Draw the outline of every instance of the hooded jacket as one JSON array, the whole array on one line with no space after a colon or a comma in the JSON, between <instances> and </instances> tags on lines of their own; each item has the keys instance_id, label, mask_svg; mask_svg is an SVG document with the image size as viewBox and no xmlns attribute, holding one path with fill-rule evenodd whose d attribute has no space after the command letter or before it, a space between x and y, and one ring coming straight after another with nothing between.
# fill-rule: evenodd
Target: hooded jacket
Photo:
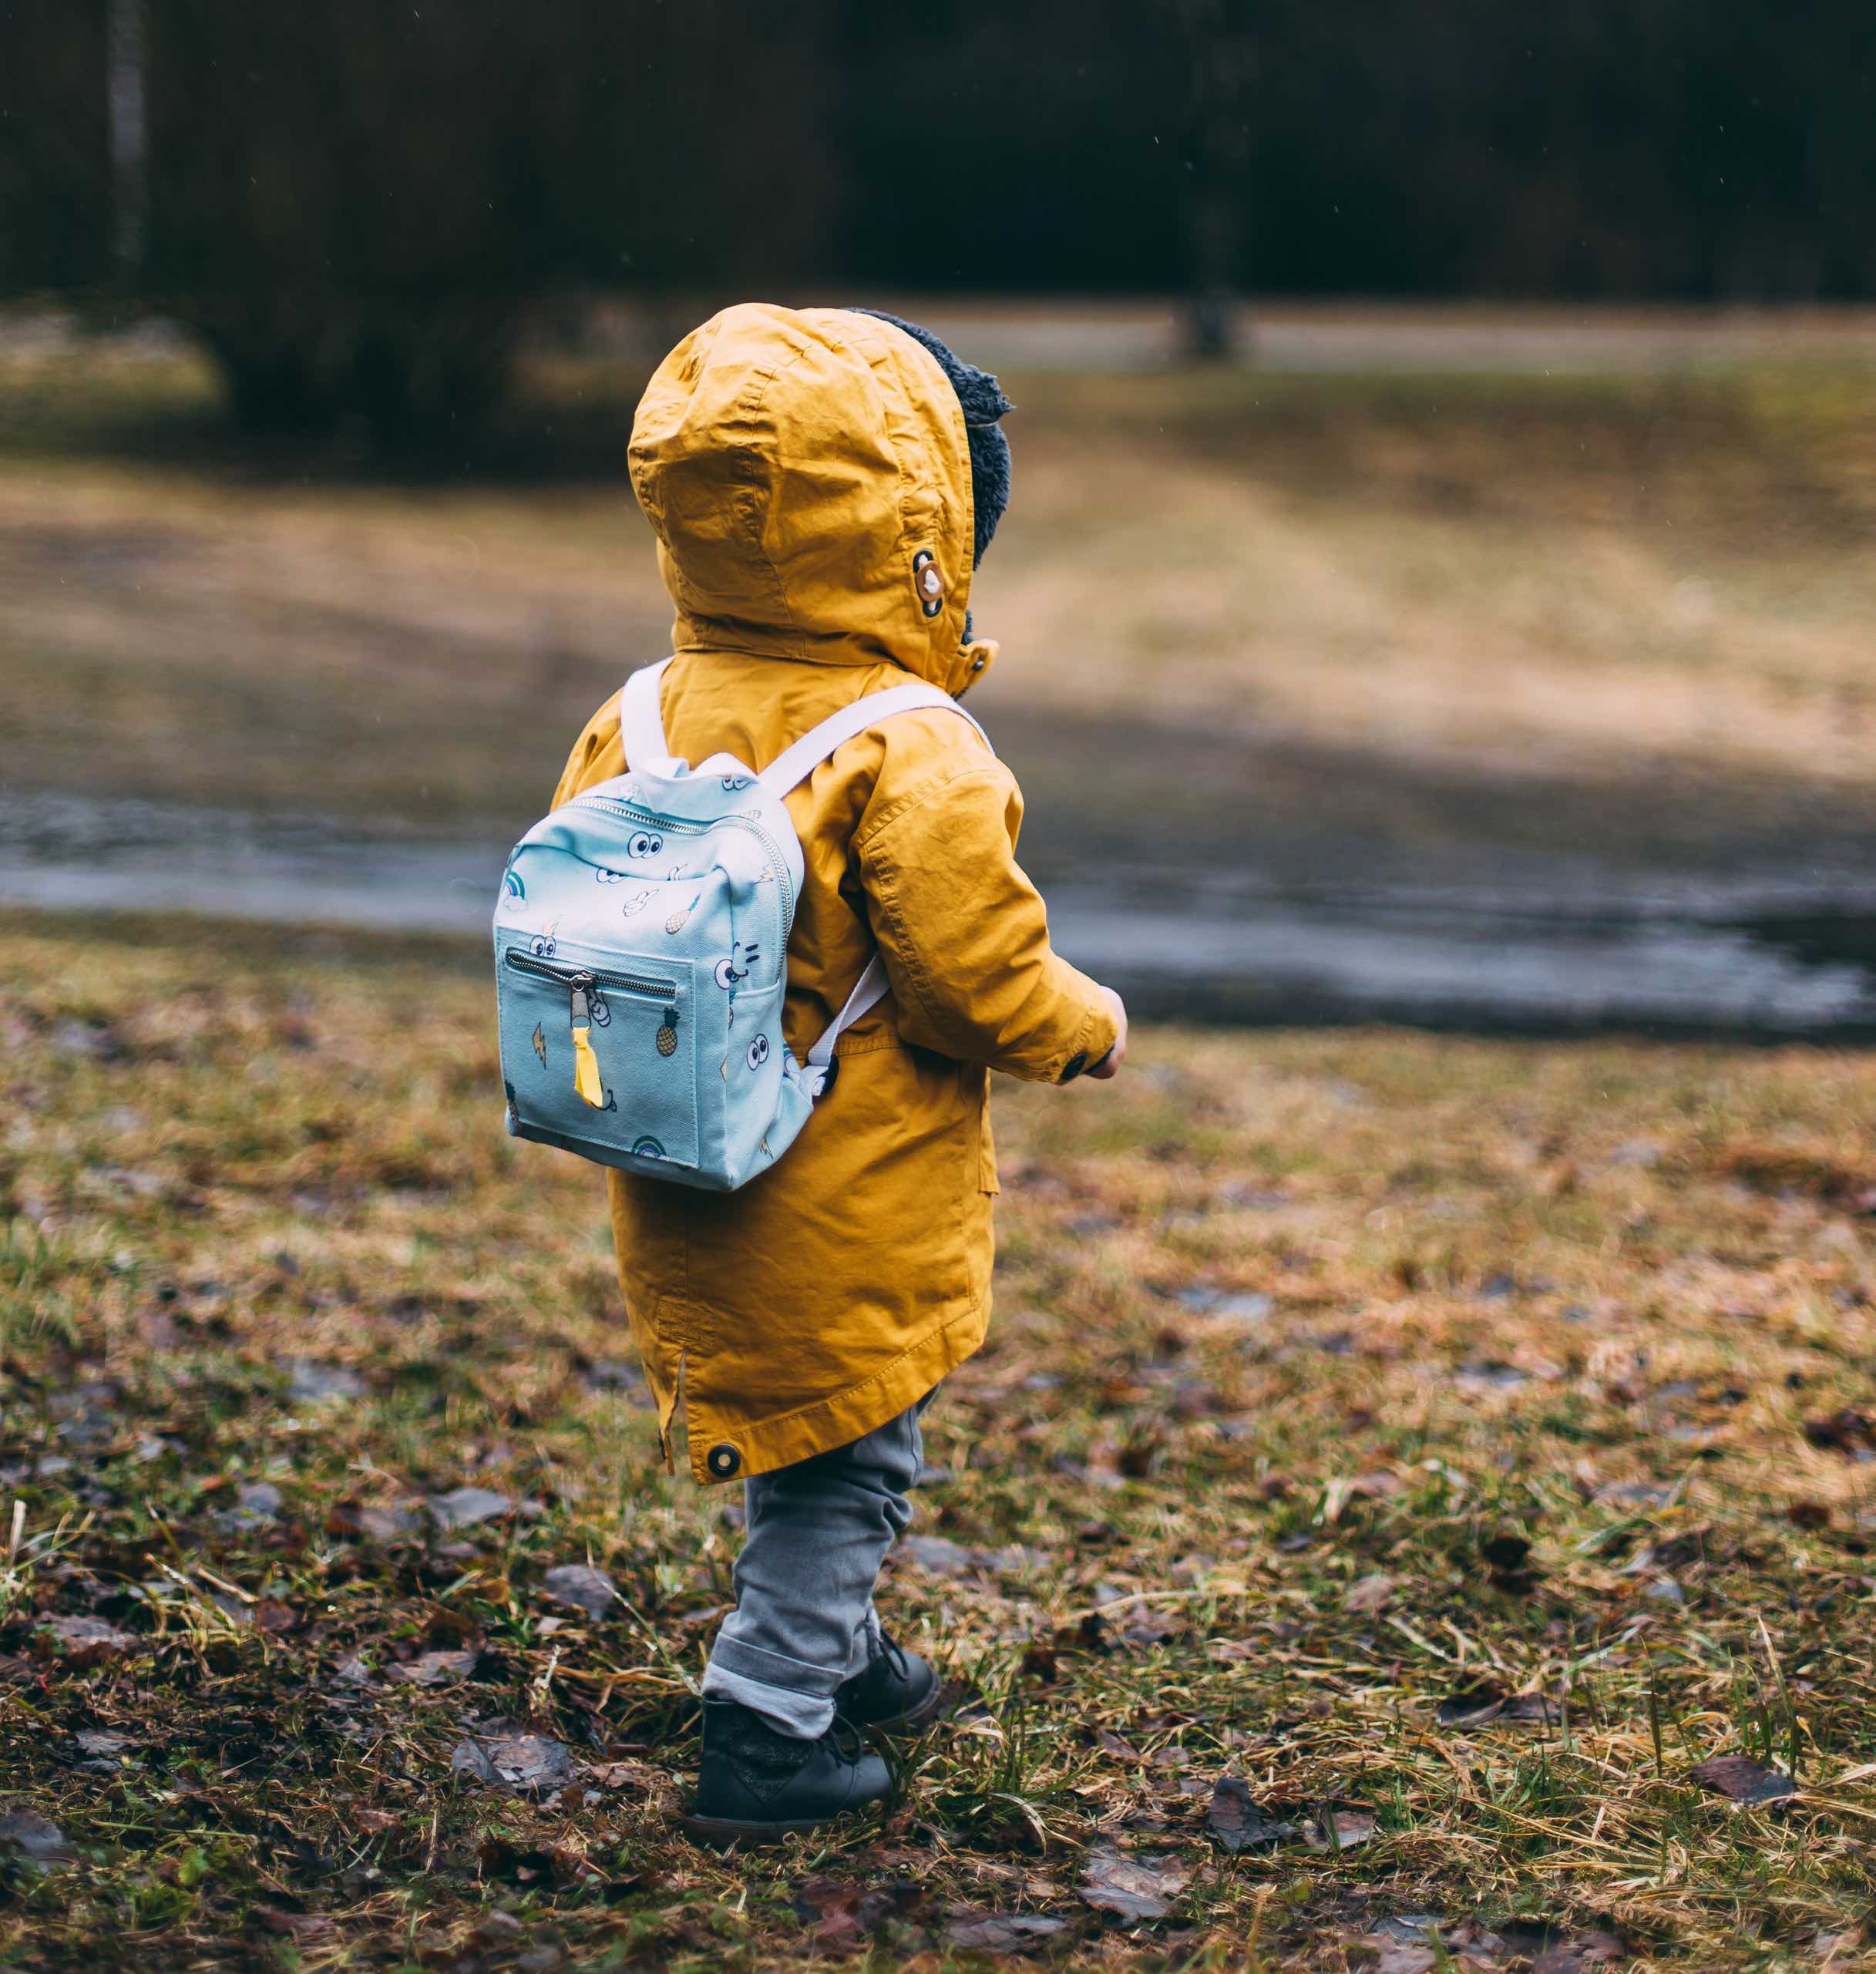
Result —
<instances>
[{"instance_id":1,"label":"hooded jacket","mask_svg":"<svg viewBox=\"0 0 1876 1974\"><path fill-rule=\"evenodd\" d=\"M768 1471L852 1441L913 1404L980 1343L989 1319L996 1169L987 1107L990 1069L1044 1082L1068 1081L1114 1045L1115 1027L1095 985L1052 952L1042 900L1014 859L1022 799L1013 778L966 721L937 711L893 718L847 742L786 799L804 850L805 877L789 943L785 1035L800 1057L837 1012L877 948L892 991L839 1039L837 1078L777 1165L735 1193L712 1195L614 1170L607 1177L622 1290L667 1443L681 1401L695 1478L718 1481ZM745 304L722 311L683 341L658 368L640 403L630 449L630 472L677 612L661 710L672 750L694 761L725 750L758 771L810 727L856 698L917 676L957 695L987 669L997 647L967 636L974 529L970 444L959 396L932 351L895 323L856 311ZM573 750L555 802L624 771L617 694L597 714Z\"/></svg>"}]
</instances>

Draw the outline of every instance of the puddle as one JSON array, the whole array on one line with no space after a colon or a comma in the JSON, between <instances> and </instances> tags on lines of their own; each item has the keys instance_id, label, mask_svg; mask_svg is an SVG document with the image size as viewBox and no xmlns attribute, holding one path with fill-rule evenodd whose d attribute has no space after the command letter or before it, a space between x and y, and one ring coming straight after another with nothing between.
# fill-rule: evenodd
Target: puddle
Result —
<instances>
[{"instance_id":1,"label":"puddle","mask_svg":"<svg viewBox=\"0 0 1876 1974\"><path fill-rule=\"evenodd\" d=\"M1071 869L1049 885L1051 926L1061 951L1121 988L1140 1015L1263 1024L1389 1020L1478 1031L1585 1031L1618 1027L1854 1039L1876 1037L1876 887L1864 893L1757 875L1749 885L1613 873L1599 897L1576 867L1558 897L1485 884L1417 890L1268 886L1249 871L1222 869L1173 888L1145 872L1098 887ZM348 830L314 819L261 817L169 805L59 795L0 797L0 903L68 913L181 913L275 923L486 937L506 846Z\"/></svg>"}]
</instances>

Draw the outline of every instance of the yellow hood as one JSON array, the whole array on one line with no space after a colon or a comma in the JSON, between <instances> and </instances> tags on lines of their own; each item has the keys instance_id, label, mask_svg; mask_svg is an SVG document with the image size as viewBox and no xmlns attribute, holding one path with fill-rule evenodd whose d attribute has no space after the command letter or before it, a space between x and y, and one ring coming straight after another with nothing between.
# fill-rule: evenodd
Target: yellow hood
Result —
<instances>
[{"instance_id":1,"label":"yellow hood","mask_svg":"<svg viewBox=\"0 0 1876 1974\"><path fill-rule=\"evenodd\" d=\"M660 567L676 607L674 650L737 653L846 666L890 661L955 694L979 678L996 654L993 644L964 641L973 544L971 476L964 417L953 386L933 355L890 323L844 310L745 304L722 311L681 341L654 373L637 410L628 457L634 489L658 538ZM930 555L942 588L936 599L924 594L922 554Z\"/></svg>"}]
</instances>

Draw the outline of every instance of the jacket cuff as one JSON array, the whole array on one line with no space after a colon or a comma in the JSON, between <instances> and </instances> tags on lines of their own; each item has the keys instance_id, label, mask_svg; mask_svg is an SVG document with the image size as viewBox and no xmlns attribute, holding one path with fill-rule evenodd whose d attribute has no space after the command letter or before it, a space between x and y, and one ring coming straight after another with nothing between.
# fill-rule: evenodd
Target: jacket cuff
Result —
<instances>
[{"instance_id":1,"label":"jacket cuff","mask_svg":"<svg viewBox=\"0 0 1876 1974\"><path fill-rule=\"evenodd\" d=\"M1078 1078L1084 1071L1098 1064L1115 1048L1118 1038L1118 1027L1105 1007L1094 1006L1088 1009L1071 1052L1060 1068L1054 1079L1058 1084L1066 1084Z\"/></svg>"}]
</instances>

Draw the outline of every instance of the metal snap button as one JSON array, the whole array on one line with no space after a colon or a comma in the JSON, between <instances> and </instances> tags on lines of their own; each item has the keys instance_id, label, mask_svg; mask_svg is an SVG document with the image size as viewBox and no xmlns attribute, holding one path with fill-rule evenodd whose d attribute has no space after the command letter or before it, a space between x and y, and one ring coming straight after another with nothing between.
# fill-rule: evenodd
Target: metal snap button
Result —
<instances>
[{"instance_id":1,"label":"metal snap button","mask_svg":"<svg viewBox=\"0 0 1876 1974\"><path fill-rule=\"evenodd\" d=\"M931 551L922 550L915 554L913 565L915 587L923 614L928 618L936 617L942 609L944 590L943 579Z\"/></svg>"},{"instance_id":2,"label":"metal snap button","mask_svg":"<svg viewBox=\"0 0 1876 1974\"><path fill-rule=\"evenodd\" d=\"M710 1471L717 1478L727 1478L734 1475L741 1465L741 1454L735 1446L726 1442L715 1444L709 1449L706 1457L706 1464Z\"/></svg>"}]
</instances>

